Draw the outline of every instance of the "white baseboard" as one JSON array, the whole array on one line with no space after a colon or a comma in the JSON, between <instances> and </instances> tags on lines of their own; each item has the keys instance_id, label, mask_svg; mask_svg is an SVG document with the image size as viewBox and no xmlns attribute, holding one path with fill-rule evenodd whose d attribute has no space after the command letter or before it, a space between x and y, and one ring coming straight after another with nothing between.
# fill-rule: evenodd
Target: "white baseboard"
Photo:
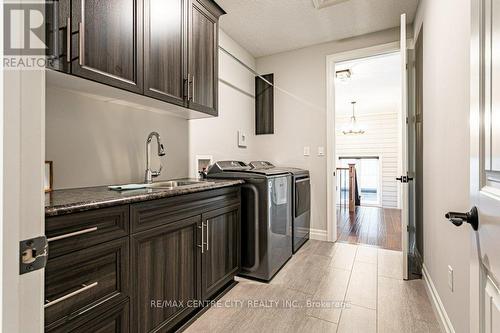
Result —
<instances>
[{"instance_id":1,"label":"white baseboard","mask_svg":"<svg viewBox=\"0 0 500 333\"><path fill-rule=\"evenodd\" d=\"M310 231L310 238L316 240L327 241L327 232L326 230L316 229L311 228Z\"/></svg>"},{"instance_id":2,"label":"white baseboard","mask_svg":"<svg viewBox=\"0 0 500 333\"><path fill-rule=\"evenodd\" d=\"M448 333L455 333L454 328L449 318L441 300L432 280L428 271L424 263L422 269L423 275L423 279L425 283L426 290L428 295L431 300L432 305L435 312L438 316L440 323L441 329Z\"/></svg>"}]
</instances>

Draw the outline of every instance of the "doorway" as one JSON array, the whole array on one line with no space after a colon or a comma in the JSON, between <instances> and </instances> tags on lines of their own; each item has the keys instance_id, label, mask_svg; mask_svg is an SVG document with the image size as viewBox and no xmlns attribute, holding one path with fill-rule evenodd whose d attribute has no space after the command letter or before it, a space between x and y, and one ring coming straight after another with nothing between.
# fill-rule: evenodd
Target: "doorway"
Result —
<instances>
[{"instance_id":1,"label":"doorway","mask_svg":"<svg viewBox=\"0 0 500 333\"><path fill-rule=\"evenodd\" d=\"M401 141L400 137L401 117L401 61L399 53L394 51L343 61L335 62L335 141L337 184L337 241L370 245L391 250L402 251L400 196L399 185L396 179L401 168Z\"/></svg>"}]
</instances>

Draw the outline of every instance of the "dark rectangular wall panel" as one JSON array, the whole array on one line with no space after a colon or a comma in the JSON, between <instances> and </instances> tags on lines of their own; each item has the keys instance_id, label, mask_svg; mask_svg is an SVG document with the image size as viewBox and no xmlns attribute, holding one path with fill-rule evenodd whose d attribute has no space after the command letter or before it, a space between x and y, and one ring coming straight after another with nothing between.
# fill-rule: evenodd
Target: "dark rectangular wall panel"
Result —
<instances>
[{"instance_id":1,"label":"dark rectangular wall panel","mask_svg":"<svg viewBox=\"0 0 500 333\"><path fill-rule=\"evenodd\" d=\"M274 74L261 75L265 80L258 76L255 77L255 118L256 122L255 127L256 135L265 134L274 134L274 88L272 84L274 83Z\"/></svg>"}]
</instances>

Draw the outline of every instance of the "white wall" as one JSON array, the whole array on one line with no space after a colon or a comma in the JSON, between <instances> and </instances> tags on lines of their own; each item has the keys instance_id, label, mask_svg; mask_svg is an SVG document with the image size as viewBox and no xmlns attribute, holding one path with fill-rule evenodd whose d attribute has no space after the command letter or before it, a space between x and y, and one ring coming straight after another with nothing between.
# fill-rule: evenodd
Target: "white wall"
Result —
<instances>
[{"instance_id":1,"label":"white wall","mask_svg":"<svg viewBox=\"0 0 500 333\"><path fill-rule=\"evenodd\" d=\"M362 124L366 127L366 132L361 135L343 135L341 129L350 122L350 117L342 116L336 116L336 152L337 156L379 156L379 165L381 169L380 177L381 195L381 206L387 208L398 208L398 184L395 179L397 176L400 158L398 150L399 146L399 139L398 130L400 126L397 109L396 112L389 113L367 114L357 117L358 122Z\"/></svg>"},{"instance_id":2,"label":"white wall","mask_svg":"<svg viewBox=\"0 0 500 333\"><path fill-rule=\"evenodd\" d=\"M392 29L363 36L321 44L297 50L282 53L257 59L257 69L260 74L273 73L275 85L283 90L275 89L275 135L260 135L255 137L256 158L269 160L278 164L305 168L310 170L312 191L311 196L312 209L311 222L312 228L326 236L326 157L317 155L318 147L326 147L326 56L332 54L391 42L399 40L399 29ZM303 147L308 145L311 149L311 157L303 156Z\"/></svg>"},{"instance_id":3,"label":"white wall","mask_svg":"<svg viewBox=\"0 0 500 333\"><path fill-rule=\"evenodd\" d=\"M423 22L423 122L424 232L424 263L428 270L443 304L456 332L469 332L469 268L470 228L466 227L456 228L443 217L446 211L469 211L469 84L470 0L422 0L414 26L416 32ZM447 265L452 266L454 271L454 292L450 291L447 284Z\"/></svg>"},{"instance_id":4,"label":"white wall","mask_svg":"<svg viewBox=\"0 0 500 333\"><path fill-rule=\"evenodd\" d=\"M196 176L195 155L211 155L214 161L228 159L249 162L252 156L252 150L256 148L255 139L255 114L254 85L255 79L252 73L224 52L219 49L219 116L215 118L198 119L189 121L189 142L190 176ZM220 29L219 41L220 45L251 68L255 68L255 59ZM247 136L247 148L239 148L237 144L237 130L243 130Z\"/></svg>"},{"instance_id":5,"label":"white wall","mask_svg":"<svg viewBox=\"0 0 500 333\"><path fill-rule=\"evenodd\" d=\"M188 168L188 121L158 112L142 110L107 102L69 91L56 88L48 88L46 99L46 160L53 160L54 176L54 188L59 189L136 182L143 182L146 161L145 142L149 132L156 131L161 135L166 151L166 156L162 157L164 169L159 179L187 177ZM157 168L158 160L155 153L157 143L153 142L152 166Z\"/></svg>"}]
</instances>

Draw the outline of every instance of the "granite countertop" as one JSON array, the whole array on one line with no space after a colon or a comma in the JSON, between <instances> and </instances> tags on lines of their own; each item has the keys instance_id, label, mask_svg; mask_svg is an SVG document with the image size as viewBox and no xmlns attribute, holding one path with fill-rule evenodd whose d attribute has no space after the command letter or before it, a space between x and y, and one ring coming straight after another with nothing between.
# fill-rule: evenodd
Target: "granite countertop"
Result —
<instances>
[{"instance_id":1,"label":"granite countertop","mask_svg":"<svg viewBox=\"0 0 500 333\"><path fill-rule=\"evenodd\" d=\"M45 216L56 216L100 208L108 207L125 204L170 197L209 190L236 185L244 183L244 181L235 179L228 180L218 179L205 180L203 185L184 187L180 187L171 189L161 188L155 188L119 191L111 190L106 186L80 188L56 190L45 194Z\"/></svg>"}]
</instances>

